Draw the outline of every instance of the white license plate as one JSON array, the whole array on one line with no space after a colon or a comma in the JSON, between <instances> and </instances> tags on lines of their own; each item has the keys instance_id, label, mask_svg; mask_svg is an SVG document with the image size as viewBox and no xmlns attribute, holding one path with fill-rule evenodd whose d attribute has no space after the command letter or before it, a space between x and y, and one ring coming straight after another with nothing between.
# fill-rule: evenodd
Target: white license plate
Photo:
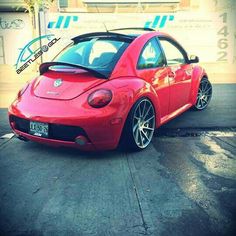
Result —
<instances>
[{"instance_id":1,"label":"white license plate","mask_svg":"<svg viewBox=\"0 0 236 236\"><path fill-rule=\"evenodd\" d=\"M46 123L36 122L30 121L30 134L41 137L48 137L48 124Z\"/></svg>"}]
</instances>

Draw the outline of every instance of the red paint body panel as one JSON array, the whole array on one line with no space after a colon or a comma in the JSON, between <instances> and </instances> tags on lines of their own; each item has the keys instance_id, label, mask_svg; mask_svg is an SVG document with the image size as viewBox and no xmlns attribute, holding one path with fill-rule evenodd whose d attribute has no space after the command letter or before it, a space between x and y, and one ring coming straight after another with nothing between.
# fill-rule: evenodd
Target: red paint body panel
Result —
<instances>
[{"instance_id":1,"label":"red paint body panel","mask_svg":"<svg viewBox=\"0 0 236 236\"><path fill-rule=\"evenodd\" d=\"M91 76L91 74L87 72L80 70L76 69L71 73L67 72L67 73L52 71L47 72L41 76L35 81L34 86L32 92L35 96L43 98L54 99L65 100L69 100L75 98L86 91L104 82L104 80L99 79L95 77ZM60 78L64 81L63 82L62 86L58 87L53 87L53 84L56 79Z\"/></svg>"},{"instance_id":2,"label":"red paint body panel","mask_svg":"<svg viewBox=\"0 0 236 236\"><path fill-rule=\"evenodd\" d=\"M16 99L9 108L9 116L11 115L28 120L48 123L82 127L87 135L88 141L85 146L81 146L72 141L72 142L57 140L52 140L31 135L20 131L12 127L17 134L31 140L56 146L64 146L75 147L85 150L97 150L114 149L118 145L125 122L130 110L136 101L142 97L146 97L150 99L154 106L156 114L156 128L188 109L196 102L197 92L200 80L203 76L207 76L204 70L199 66L194 66L190 64L171 66L167 66L160 68L138 70L137 67L139 56L144 46L149 39L163 34L156 32L152 32L137 37L128 47L120 58L108 80L95 77L89 73L79 69L65 72L48 71L31 82L29 86L22 96ZM108 105L102 108L93 108L88 103L88 96L97 89L107 89L112 91L112 99ZM58 88L53 87L54 80L59 78L63 79L63 85Z\"/></svg>"}]
</instances>

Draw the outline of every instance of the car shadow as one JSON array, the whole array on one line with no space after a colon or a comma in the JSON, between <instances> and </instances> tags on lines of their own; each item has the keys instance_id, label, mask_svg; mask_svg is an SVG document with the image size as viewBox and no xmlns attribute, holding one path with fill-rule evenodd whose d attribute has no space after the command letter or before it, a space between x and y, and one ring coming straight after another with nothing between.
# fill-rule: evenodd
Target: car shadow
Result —
<instances>
[{"instance_id":1,"label":"car shadow","mask_svg":"<svg viewBox=\"0 0 236 236\"><path fill-rule=\"evenodd\" d=\"M39 152L41 156L42 155L45 155L44 154L56 157L60 157L64 158L66 156L69 158L77 158L82 159L84 158L94 160L103 159L108 159L112 158L114 159L119 157L123 155L122 154L119 149L103 151L83 151L76 148L66 147L55 147L35 142L34 142L29 141L22 144L25 145L25 149L27 149L31 152Z\"/></svg>"}]
</instances>

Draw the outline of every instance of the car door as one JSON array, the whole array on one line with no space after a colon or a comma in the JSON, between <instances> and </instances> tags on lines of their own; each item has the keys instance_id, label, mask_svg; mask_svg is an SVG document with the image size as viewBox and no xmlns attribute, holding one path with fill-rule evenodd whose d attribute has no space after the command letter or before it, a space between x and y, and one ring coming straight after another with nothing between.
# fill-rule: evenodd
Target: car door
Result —
<instances>
[{"instance_id":1,"label":"car door","mask_svg":"<svg viewBox=\"0 0 236 236\"><path fill-rule=\"evenodd\" d=\"M151 38L144 46L140 54L137 65L137 73L139 77L150 83L157 93L159 100L159 109L158 114L160 119L167 115L169 110L169 84L167 71L165 58L160 46L158 42L156 37Z\"/></svg>"},{"instance_id":2,"label":"car door","mask_svg":"<svg viewBox=\"0 0 236 236\"><path fill-rule=\"evenodd\" d=\"M161 37L160 36L159 40L164 52L166 59L167 63L167 67L170 87L170 99L169 114L170 114L185 106L185 105L190 103L191 81L192 68L191 64L188 64L188 59L187 54L183 48L175 41L169 38Z\"/></svg>"}]
</instances>

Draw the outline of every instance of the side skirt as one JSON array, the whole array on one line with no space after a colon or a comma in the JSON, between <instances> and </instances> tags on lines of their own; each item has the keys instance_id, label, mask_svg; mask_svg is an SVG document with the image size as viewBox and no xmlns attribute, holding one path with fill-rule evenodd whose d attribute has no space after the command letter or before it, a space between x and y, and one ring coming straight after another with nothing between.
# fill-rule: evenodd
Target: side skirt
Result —
<instances>
[{"instance_id":1,"label":"side skirt","mask_svg":"<svg viewBox=\"0 0 236 236\"><path fill-rule=\"evenodd\" d=\"M161 117L161 121L159 125L157 126L159 127L165 123L171 120L187 110L193 106L193 104L189 103L187 104L175 111L170 114L167 115L162 118Z\"/></svg>"}]
</instances>

